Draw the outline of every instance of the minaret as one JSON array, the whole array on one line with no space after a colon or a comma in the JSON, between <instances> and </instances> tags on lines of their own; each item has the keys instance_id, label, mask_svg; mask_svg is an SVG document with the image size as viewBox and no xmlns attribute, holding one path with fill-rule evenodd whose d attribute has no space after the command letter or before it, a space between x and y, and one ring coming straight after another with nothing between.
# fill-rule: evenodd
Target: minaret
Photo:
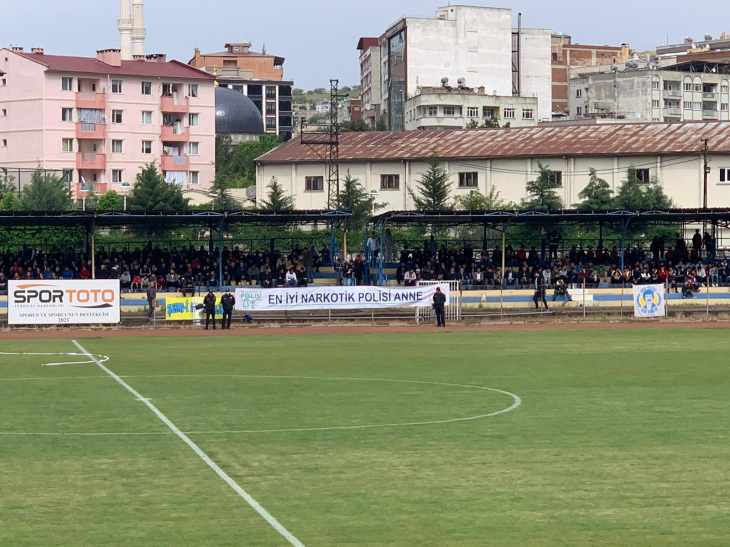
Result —
<instances>
[{"instance_id":1,"label":"minaret","mask_svg":"<svg viewBox=\"0 0 730 547\"><path fill-rule=\"evenodd\" d=\"M132 53L133 57L144 55L144 43L146 36L146 31L144 27L144 9L143 0L132 0L133 20L133 28L131 36L132 44Z\"/></svg>"},{"instance_id":2,"label":"minaret","mask_svg":"<svg viewBox=\"0 0 730 547\"><path fill-rule=\"evenodd\" d=\"M134 24L132 17L130 0L120 0L120 17L118 20L118 29L120 33L121 41L121 58L124 60L132 60L132 32Z\"/></svg>"}]
</instances>

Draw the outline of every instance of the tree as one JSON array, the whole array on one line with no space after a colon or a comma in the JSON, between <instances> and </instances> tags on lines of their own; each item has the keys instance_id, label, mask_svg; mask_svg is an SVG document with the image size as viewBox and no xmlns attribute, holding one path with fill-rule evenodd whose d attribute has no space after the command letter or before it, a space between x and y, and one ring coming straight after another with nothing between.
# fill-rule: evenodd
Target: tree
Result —
<instances>
[{"instance_id":1,"label":"tree","mask_svg":"<svg viewBox=\"0 0 730 547\"><path fill-rule=\"evenodd\" d=\"M353 121L348 121L341 124L340 128L341 132L366 132L371 130L367 123L364 120L360 119Z\"/></svg>"},{"instance_id":2,"label":"tree","mask_svg":"<svg viewBox=\"0 0 730 547\"><path fill-rule=\"evenodd\" d=\"M337 208L341 210L350 211L354 214L346 222L345 231L359 231L363 230L368 220L372 217L373 209L377 210L385 207L385 204L375 204L375 197L368 194L357 179L352 177L348 169L348 171L340 186L340 191L337 197Z\"/></svg>"},{"instance_id":3,"label":"tree","mask_svg":"<svg viewBox=\"0 0 730 547\"><path fill-rule=\"evenodd\" d=\"M316 88L313 90L313 94L321 95L326 94L327 94L327 90L324 88Z\"/></svg>"},{"instance_id":4,"label":"tree","mask_svg":"<svg viewBox=\"0 0 730 547\"><path fill-rule=\"evenodd\" d=\"M292 95L295 96L299 96L304 94L304 90L300 88L293 88L292 91Z\"/></svg>"},{"instance_id":5,"label":"tree","mask_svg":"<svg viewBox=\"0 0 730 547\"><path fill-rule=\"evenodd\" d=\"M526 188L528 198L522 201L522 208L526 210L542 211L557 210L563 209L563 203L556 190L559 187L556 180L556 174L548 168L538 163L539 174L536 179L527 183Z\"/></svg>"},{"instance_id":6,"label":"tree","mask_svg":"<svg viewBox=\"0 0 730 547\"><path fill-rule=\"evenodd\" d=\"M294 209L294 202L292 196L287 196L278 181L276 177L273 176L268 186L269 190L266 200L262 200L259 209L269 211L289 211Z\"/></svg>"},{"instance_id":7,"label":"tree","mask_svg":"<svg viewBox=\"0 0 730 547\"><path fill-rule=\"evenodd\" d=\"M613 208L613 193L608 182L597 175L596 169L590 168L590 179L588 185L577 195L582 201L577 208L584 210L607 210Z\"/></svg>"},{"instance_id":8,"label":"tree","mask_svg":"<svg viewBox=\"0 0 730 547\"><path fill-rule=\"evenodd\" d=\"M258 140L250 141L233 145L230 134L224 134L216 136L216 179L213 185L223 185L227 188L245 188L256 183L256 171L255 160L259 157L277 147L280 143L279 137L275 135L261 135Z\"/></svg>"},{"instance_id":9,"label":"tree","mask_svg":"<svg viewBox=\"0 0 730 547\"><path fill-rule=\"evenodd\" d=\"M30 183L23 188L20 197L20 209L27 211L66 211L73 208L73 202L70 189L69 184L59 177L55 175L45 172L39 168L33 173Z\"/></svg>"},{"instance_id":10,"label":"tree","mask_svg":"<svg viewBox=\"0 0 730 547\"><path fill-rule=\"evenodd\" d=\"M486 196L477 190L473 191L466 195L460 196L456 198L456 209L472 211L485 211L508 210L510 204L506 203L499 197L500 194L493 185L488 195Z\"/></svg>"},{"instance_id":11,"label":"tree","mask_svg":"<svg viewBox=\"0 0 730 547\"><path fill-rule=\"evenodd\" d=\"M449 176L444 169L441 162L437 156L432 155L429 160L429 167L427 171L417 183L418 193L410 189L410 194L414 202L415 209L419 211L428 211L449 210L452 208L450 202L451 182L450 184Z\"/></svg>"},{"instance_id":12,"label":"tree","mask_svg":"<svg viewBox=\"0 0 730 547\"><path fill-rule=\"evenodd\" d=\"M20 210L20 201L13 192L5 192L0 200L0 211L15 211Z\"/></svg>"},{"instance_id":13,"label":"tree","mask_svg":"<svg viewBox=\"0 0 730 547\"><path fill-rule=\"evenodd\" d=\"M129 199L130 209L140 211L184 211L189 208L188 200L183 197L181 188L177 184L166 182L153 161L142 169L136 178L136 183Z\"/></svg>"},{"instance_id":14,"label":"tree","mask_svg":"<svg viewBox=\"0 0 730 547\"><path fill-rule=\"evenodd\" d=\"M494 118L488 118L484 120L482 127L486 129L499 129L500 127L499 121L498 119L493 117ZM509 125L505 126L508 127Z\"/></svg>"},{"instance_id":15,"label":"tree","mask_svg":"<svg viewBox=\"0 0 730 547\"><path fill-rule=\"evenodd\" d=\"M673 207L673 202L665 193L660 183L655 177L646 183L639 178L636 168L632 166L628 169L627 176L623 181L616 194L613 205L616 209L621 209L637 211L643 211L659 209L668 209Z\"/></svg>"},{"instance_id":16,"label":"tree","mask_svg":"<svg viewBox=\"0 0 730 547\"><path fill-rule=\"evenodd\" d=\"M376 124L375 130L378 131L387 131L387 123L385 115L381 115Z\"/></svg>"},{"instance_id":17,"label":"tree","mask_svg":"<svg viewBox=\"0 0 730 547\"><path fill-rule=\"evenodd\" d=\"M479 128L479 124L477 120L475 119L471 119L466 126L467 129L477 129Z\"/></svg>"},{"instance_id":18,"label":"tree","mask_svg":"<svg viewBox=\"0 0 730 547\"><path fill-rule=\"evenodd\" d=\"M113 190L111 190L99 198L96 208L99 211L122 211L124 208L124 202L123 197Z\"/></svg>"}]
</instances>

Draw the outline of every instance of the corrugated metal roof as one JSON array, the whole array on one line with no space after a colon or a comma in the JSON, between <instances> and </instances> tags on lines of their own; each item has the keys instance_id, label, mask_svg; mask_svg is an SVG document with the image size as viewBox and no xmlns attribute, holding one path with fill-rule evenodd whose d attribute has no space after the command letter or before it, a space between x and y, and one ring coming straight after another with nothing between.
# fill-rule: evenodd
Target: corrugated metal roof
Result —
<instances>
[{"instance_id":1,"label":"corrugated metal roof","mask_svg":"<svg viewBox=\"0 0 730 547\"><path fill-rule=\"evenodd\" d=\"M480 130L461 130L345 133L340 136L339 161L396 161L425 159L434 154L443 159L478 159L598 156L666 155L699 153L702 138L709 137L711 153L730 153L730 122L689 123L635 123L580 126L557 126ZM297 137L257 159L261 163L322 162L321 158L313 148L301 144L301 139Z\"/></svg>"},{"instance_id":2,"label":"corrugated metal roof","mask_svg":"<svg viewBox=\"0 0 730 547\"><path fill-rule=\"evenodd\" d=\"M59 72L93 74L139 76L211 80L216 78L214 76L175 60L167 62L139 61L129 61L123 60L120 67L112 66L90 57L82 57L62 56L16 52L20 56L48 67L50 71Z\"/></svg>"}]
</instances>

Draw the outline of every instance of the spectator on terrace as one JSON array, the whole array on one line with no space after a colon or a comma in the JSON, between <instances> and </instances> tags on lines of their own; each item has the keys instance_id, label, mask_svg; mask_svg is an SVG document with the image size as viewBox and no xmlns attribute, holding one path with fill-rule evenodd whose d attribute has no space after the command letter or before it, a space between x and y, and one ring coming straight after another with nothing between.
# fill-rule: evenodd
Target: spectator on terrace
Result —
<instances>
[{"instance_id":1,"label":"spectator on terrace","mask_svg":"<svg viewBox=\"0 0 730 547\"><path fill-rule=\"evenodd\" d=\"M696 229L692 239L692 251L697 254L698 259L701 255L703 243L703 238L701 234L699 229Z\"/></svg>"},{"instance_id":2,"label":"spectator on terrace","mask_svg":"<svg viewBox=\"0 0 730 547\"><path fill-rule=\"evenodd\" d=\"M0 295L7 295L8 285L8 279L5 274L5 272L0 270Z\"/></svg>"},{"instance_id":3,"label":"spectator on terrace","mask_svg":"<svg viewBox=\"0 0 730 547\"><path fill-rule=\"evenodd\" d=\"M417 280L417 275L414 269L410 268L404 275L405 286L408 287L416 286Z\"/></svg>"},{"instance_id":4,"label":"spectator on terrace","mask_svg":"<svg viewBox=\"0 0 730 547\"><path fill-rule=\"evenodd\" d=\"M472 282L475 287L480 288L484 286L485 278L484 274L481 269L481 267L477 267L472 277Z\"/></svg>"},{"instance_id":5,"label":"spectator on terrace","mask_svg":"<svg viewBox=\"0 0 730 547\"><path fill-rule=\"evenodd\" d=\"M303 261L305 268L306 274L309 279L313 279L313 269L315 258L313 249L308 249L310 248L305 247L303 253Z\"/></svg>"},{"instance_id":6,"label":"spectator on terrace","mask_svg":"<svg viewBox=\"0 0 730 547\"><path fill-rule=\"evenodd\" d=\"M91 278L91 274L86 266L87 265L83 265L81 270L79 274L79 278L83 280L87 280Z\"/></svg>"},{"instance_id":7,"label":"spectator on terrace","mask_svg":"<svg viewBox=\"0 0 730 547\"><path fill-rule=\"evenodd\" d=\"M376 237L375 232L372 232L366 243L366 248L368 252L368 259L370 264L373 265L375 264L378 257L379 249L379 243Z\"/></svg>"},{"instance_id":8,"label":"spectator on terrace","mask_svg":"<svg viewBox=\"0 0 730 547\"><path fill-rule=\"evenodd\" d=\"M552 301L555 302L559 296L563 301L562 306L566 306L567 302L572 301L572 299L568 291L567 283L566 283L564 278L560 277L555 281L554 293Z\"/></svg>"},{"instance_id":9,"label":"spectator on terrace","mask_svg":"<svg viewBox=\"0 0 730 547\"><path fill-rule=\"evenodd\" d=\"M64 269L62 276L63 276L63 279L70 280L74 279L73 271L68 267L70 266L66 266Z\"/></svg>"},{"instance_id":10,"label":"spectator on terrace","mask_svg":"<svg viewBox=\"0 0 730 547\"><path fill-rule=\"evenodd\" d=\"M684 299L690 298L694 298L694 292L693 290L694 286L692 278L688 276L684 283L682 287L682 295Z\"/></svg>"},{"instance_id":11,"label":"spectator on terrace","mask_svg":"<svg viewBox=\"0 0 730 547\"><path fill-rule=\"evenodd\" d=\"M353 268L354 272L355 282L356 285L362 285L363 279L364 274L366 265L361 255L358 254L355 259Z\"/></svg>"},{"instance_id":12,"label":"spectator on terrace","mask_svg":"<svg viewBox=\"0 0 730 547\"><path fill-rule=\"evenodd\" d=\"M260 280L260 270L258 266L253 262L249 268L248 267L247 273L247 277L250 285L255 285L259 284Z\"/></svg>"},{"instance_id":13,"label":"spectator on terrace","mask_svg":"<svg viewBox=\"0 0 730 547\"><path fill-rule=\"evenodd\" d=\"M714 240L712 236L706 231L704 232L703 241L706 252L706 256L708 260L713 258L714 252Z\"/></svg>"},{"instance_id":14,"label":"spectator on terrace","mask_svg":"<svg viewBox=\"0 0 730 547\"><path fill-rule=\"evenodd\" d=\"M285 278L287 287L292 288L297 286L298 280L294 268L290 268L287 273Z\"/></svg>"}]
</instances>

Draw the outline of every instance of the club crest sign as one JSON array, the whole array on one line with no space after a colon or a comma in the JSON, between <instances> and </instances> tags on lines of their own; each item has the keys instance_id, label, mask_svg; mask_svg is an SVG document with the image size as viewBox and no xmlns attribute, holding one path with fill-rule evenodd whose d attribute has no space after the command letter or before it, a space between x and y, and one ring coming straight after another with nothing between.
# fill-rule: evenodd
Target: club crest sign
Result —
<instances>
[{"instance_id":1,"label":"club crest sign","mask_svg":"<svg viewBox=\"0 0 730 547\"><path fill-rule=\"evenodd\" d=\"M666 317L666 302L665 289L663 285L636 285L633 287L634 297L634 301L635 317L643 318Z\"/></svg>"}]
</instances>

